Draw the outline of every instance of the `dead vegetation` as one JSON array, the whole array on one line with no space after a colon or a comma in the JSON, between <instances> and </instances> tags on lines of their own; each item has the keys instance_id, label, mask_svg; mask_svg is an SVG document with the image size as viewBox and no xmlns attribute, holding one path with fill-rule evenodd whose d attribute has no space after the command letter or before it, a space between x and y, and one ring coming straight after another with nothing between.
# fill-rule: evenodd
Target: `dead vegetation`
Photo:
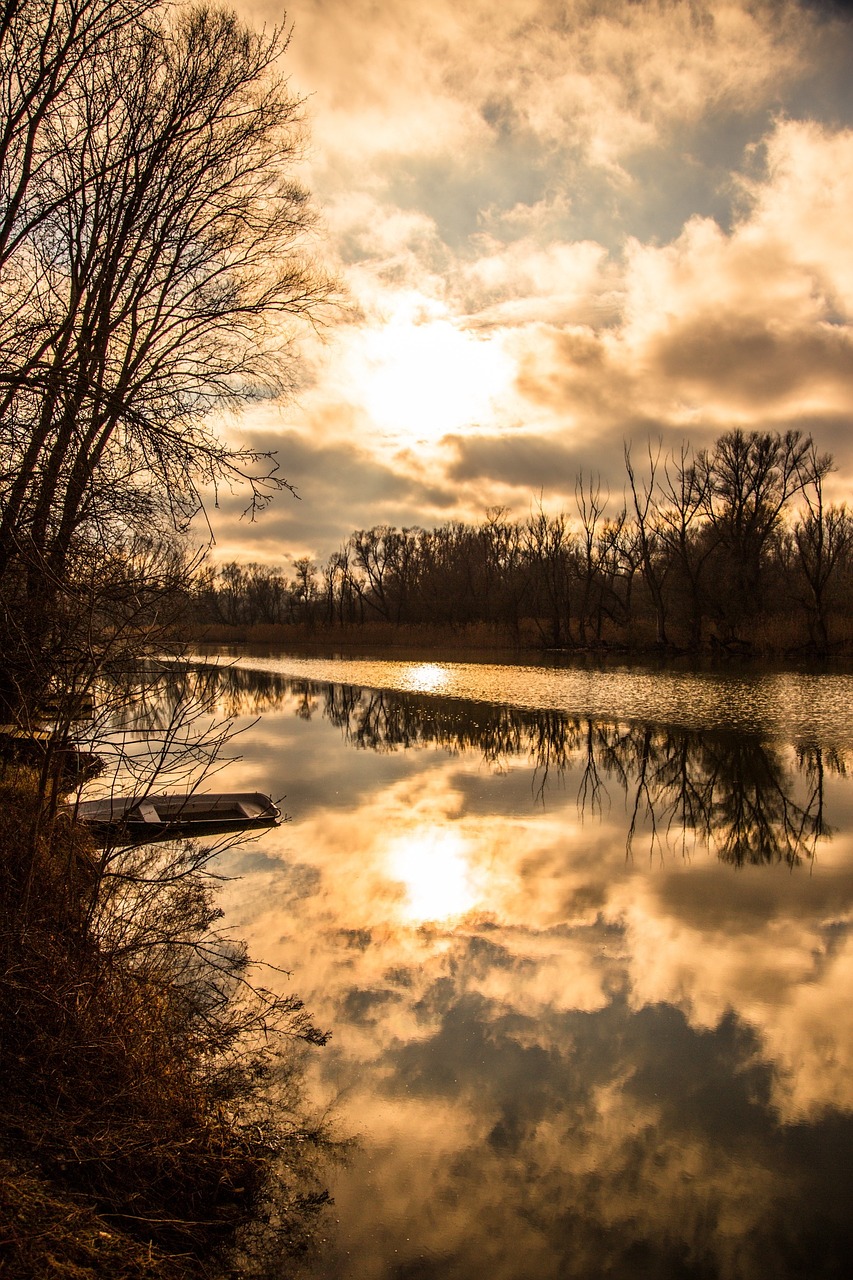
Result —
<instances>
[{"instance_id":1,"label":"dead vegetation","mask_svg":"<svg viewBox=\"0 0 853 1280\"><path fill-rule=\"evenodd\" d=\"M262 1275L273 1257L278 1277L311 1248L317 1210L326 1200L313 1156L323 1139L305 1120L299 1093L301 1051L324 1041L294 996L276 997L253 983L245 948L222 932L204 850L176 842L118 853L96 851L85 832L62 815L45 827L35 777L16 766L0 780L0 1134L6 1156L0 1168L0 1275L16 1280L37 1276L129 1278Z\"/></svg>"}]
</instances>

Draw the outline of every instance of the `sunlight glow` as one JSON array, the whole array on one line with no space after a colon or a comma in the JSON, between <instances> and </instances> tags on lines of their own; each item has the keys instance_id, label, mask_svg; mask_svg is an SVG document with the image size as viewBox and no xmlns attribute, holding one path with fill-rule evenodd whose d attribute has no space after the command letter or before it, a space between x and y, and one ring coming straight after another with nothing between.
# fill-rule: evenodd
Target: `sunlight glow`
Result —
<instances>
[{"instance_id":1,"label":"sunlight glow","mask_svg":"<svg viewBox=\"0 0 853 1280\"><path fill-rule=\"evenodd\" d=\"M434 828L415 831L396 840L390 849L389 864L390 875L405 886L406 894L403 910L406 920L415 922L440 921L465 914L473 907L476 899L470 876L465 846L458 834L451 829Z\"/></svg>"},{"instance_id":2,"label":"sunlight glow","mask_svg":"<svg viewBox=\"0 0 853 1280\"><path fill-rule=\"evenodd\" d=\"M357 376L366 409L378 428L403 441L432 442L451 432L483 422L491 422L497 402L510 391L515 369L498 336L478 337L455 322L442 306L419 296L404 299L380 328L373 328L364 334L363 362Z\"/></svg>"},{"instance_id":3,"label":"sunlight glow","mask_svg":"<svg viewBox=\"0 0 853 1280\"><path fill-rule=\"evenodd\" d=\"M436 692L448 683L449 676L445 668L436 663L420 663L408 667L404 674L404 687L412 692L429 693Z\"/></svg>"}]
</instances>

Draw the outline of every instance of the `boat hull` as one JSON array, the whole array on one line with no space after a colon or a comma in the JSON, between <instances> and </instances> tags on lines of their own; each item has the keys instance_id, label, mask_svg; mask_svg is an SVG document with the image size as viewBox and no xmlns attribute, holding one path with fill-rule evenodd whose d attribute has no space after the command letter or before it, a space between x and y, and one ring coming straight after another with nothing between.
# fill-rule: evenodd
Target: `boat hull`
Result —
<instances>
[{"instance_id":1,"label":"boat hull","mask_svg":"<svg viewBox=\"0 0 853 1280\"><path fill-rule=\"evenodd\" d=\"M72 816L84 824L100 839L127 839L138 842L184 835L223 835L274 826L280 822L280 810L269 797L260 793L227 793L214 795L150 795L143 797L114 797L103 800L81 801L70 809Z\"/></svg>"}]
</instances>

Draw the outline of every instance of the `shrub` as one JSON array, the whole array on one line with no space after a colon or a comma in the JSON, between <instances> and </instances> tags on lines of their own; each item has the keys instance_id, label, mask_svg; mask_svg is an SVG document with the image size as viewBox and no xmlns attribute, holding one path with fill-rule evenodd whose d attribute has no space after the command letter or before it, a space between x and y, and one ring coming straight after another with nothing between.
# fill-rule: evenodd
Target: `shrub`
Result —
<instances>
[{"instance_id":1,"label":"shrub","mask_svg":"<svg viewBox=\"0 0 853 1280\"><path fill-rule=\"evenodd\" d=\"M299 1109L300 1047L324 1042L295 996L276 997L253 983L245 947L220 930L208 852L186 841L99 853L83 829L63 814L44 829L35 779L24 771L11 771L0 783L0 1122L7 1147L25 1164L35 1162L45 1203L58 1194L78 1197L69 1216L98 1214L106 1230L151 1247L182 1275L208 1274L208 1262L236 1244L243 1250L241 1273L248 1273L270 1249L290 1254L310 1247L312 1213L325 1199L316 1174L305 1165L310 1131ZM33 1233L22 1229L14 1238L19 1276L31 1275Z\"/></svg>"}]
</instances>

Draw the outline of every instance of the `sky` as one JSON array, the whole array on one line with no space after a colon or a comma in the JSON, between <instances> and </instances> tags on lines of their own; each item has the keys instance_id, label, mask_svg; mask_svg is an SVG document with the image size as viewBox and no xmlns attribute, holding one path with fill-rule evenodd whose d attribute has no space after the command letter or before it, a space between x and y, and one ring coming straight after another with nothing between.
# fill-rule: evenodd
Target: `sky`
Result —
<instances>
[{"instance_id":1,"label":"sky","mask_svg":"<svg viewBox=\"0 0 853 1280\"><path fill-rule=\"evenodd\" d=\"M218 560L241 558L289 566L300 556L322 562L356 530L379 524L432 527L450 520L481 521L492 506L523 520L534 506L572 512L577 477L596 477L617 507L623 499L625 444L639 473L649 450L703 449L726 430L803 430L836 459L831 496L846 501L853 481L853 5L825 0L430 0L292 0L285 15L294 30L284 69L305 105L310 145L299 175L312 192L319 219L315 253L340 279L348 299L333 323L301 345L299 388L290 403L256 405L228 428L239 442L278 451L281 470L300 497L281 494L254 525L240 519L241 495L223 498L212 515ZM258 26L285 17L279 0L238 0L240 11Z\"/></svg>"}]
</instances>

